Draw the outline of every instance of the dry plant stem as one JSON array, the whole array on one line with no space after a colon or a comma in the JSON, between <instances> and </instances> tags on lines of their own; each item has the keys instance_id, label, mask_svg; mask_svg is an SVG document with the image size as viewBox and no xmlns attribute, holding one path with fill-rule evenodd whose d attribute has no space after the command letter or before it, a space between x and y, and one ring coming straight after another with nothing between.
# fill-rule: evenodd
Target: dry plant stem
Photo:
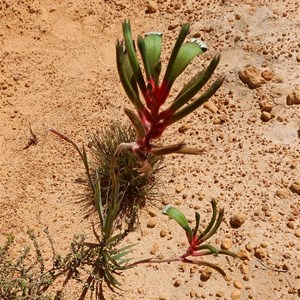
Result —
<instances>
[{"instance_id":1,"label":"dry plant stem","mask_svg":"<svg viewBox=\"0 0 300 300\"><path fill-rule=\"evenodd\" d=\"M90 186L92 189L93 193L95 193L95 187L91 177L89 168L88 163L86 157L85 149L83 147L83 152L81 152L79 148L74 141L73 141L65 135L56 130L52 128L49 128L49 131L55 134L66 141L70 143L76 150L84 163L85 168L86 172L89 182Z\"/></svg>"}]
</instances>

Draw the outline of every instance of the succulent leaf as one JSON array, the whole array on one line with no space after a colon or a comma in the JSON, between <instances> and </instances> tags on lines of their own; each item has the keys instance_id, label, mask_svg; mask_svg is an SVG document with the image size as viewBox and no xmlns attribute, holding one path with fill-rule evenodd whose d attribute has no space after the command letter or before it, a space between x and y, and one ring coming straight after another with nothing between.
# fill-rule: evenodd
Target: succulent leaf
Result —
<instances>
[{"instance_id":1,"label":"succulent leaf","mask_svg":"<svg viewBox=\"0 0 300 300\"><path fill-rule=\"evenodd\" d=\"M170 75L170 79L171 83L172 84L176 79L186 68L191 62L195 56L204 53L203 49L199 45L198 43L193 42L189 42L182 45L176 57L172 71Z\"/></svg>"},{"instance_id":2,"label":"succulent leaf","mask_svg":"<svg viewBox=\"0 0 300 300\"><path fill-rule=\"evenodd\" d=\"M189 225L188 222L187 218L185 216L182 212L175 208L170 206L171 205L167 205L163 210L163 214L165 214L176 221L186 232L189 242L191 242L193 238L193 234L192 230Z\"/></svg>"},{"instance_id":3,"label":"succulent leaf","mask_svg":"<svg viewBox=\"0 0 300 300\"><path fill-rule=\"evenodd\" d=\"M197 74L185 85L176 98L170 108L174 113L176 111L186 103L194 96L198 93L201 88L205 85L212 75L214 71L218 65L220 60L220 55L218 54L213 58L208 67Z\"/></svg>"}]
</instances>

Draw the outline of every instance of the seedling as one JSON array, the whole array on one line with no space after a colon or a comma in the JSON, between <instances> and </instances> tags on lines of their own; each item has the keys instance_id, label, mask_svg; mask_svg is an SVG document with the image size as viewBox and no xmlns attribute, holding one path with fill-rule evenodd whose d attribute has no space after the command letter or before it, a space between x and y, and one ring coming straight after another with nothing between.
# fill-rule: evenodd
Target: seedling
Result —
<instances>
[{"instance_id":1,"label":"seedling","mask_svg":"<svg viewBox=\"0 0 300 300\"><path fill-rule=\"evenodd\" d=\"M216 233L220 226L222 222L224 214L224 208L217 212L217 205L215 200L212 200L211 203L213 212L211 219L204 231L200 233L198 232L200 223L200 215L197 211L195 214L195 218L196 224L194 229L191 228L185 215L180 211L178 209L168 205L164 208L163 213L173 219L184 229L189 245L184 254L179 257L168 259L158 260L150 258L151 259L146 259L132 263L131 266L143 263L162 263L166 262L168 263L177 261L178 262L207 266L212 268L216 270L224 276L226 275L224 271L218 266L210 262L202 260L192 258L196 257L200 257L210 255L218 256L220 254L228 255L236 258L236 254L230 251L226 250L218 249L213 246L209 244L202 244L207 240Z\"/></svg>"}]
</instances>

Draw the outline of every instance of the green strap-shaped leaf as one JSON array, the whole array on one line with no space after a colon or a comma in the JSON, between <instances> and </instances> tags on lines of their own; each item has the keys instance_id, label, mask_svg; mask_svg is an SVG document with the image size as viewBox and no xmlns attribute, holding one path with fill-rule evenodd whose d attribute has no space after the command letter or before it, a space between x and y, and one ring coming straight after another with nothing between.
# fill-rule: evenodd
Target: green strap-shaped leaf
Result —
<instances>
[{"instance_id":1,"label":"green strap-shaped leaf","mask_svg":"<svg viewBox=\"0 0 300 300\"><path fill-rule=\"evenodd\" d=\"M144 40L146 48L146 57L149 64L151 77L158 86L158 79L160 72L160 61L162 42L162 33L156 32L150 32L145 35Z\"/></svg>"},{"instance_id":2,"label":"green strap-shaped leaf","mask_svg":"<svg viewBox=\"0 0 300 300\"><path fill-rule=\"evenodd\" d=\"M190 26L189 25L188 23L184 24L183 25L176 41L169 60L163 82L169 86L169 88L170 88L172 84L171 79L171 75L173 71L175 63L176 58L181 47L189 31Z\"/></svg>"},{"instance_id":3,"label":"green strap-shaped leaf","mask_svg":"<svg viewBox=\"0 0 300 300\"><path fill-rule=\"evenodd\" d=\"M163 210L163 214L164 214L175 220L186 232L188 239L189 242L191 242L193 238L193 234L192 230L189 225L188 222L187 218L185 216L182 212L175 208L170 206L171 205L167 205Z\"/></svg>"},{"instance_id":4,"label":"green strap-shaped leaf","mask_svg":"<svg viewBox=\"0 0 300 300\"><path fill-rule=\"evenodd\" d=\"M197 235L198 229L199 229L200 221L200 214L197 212L195 212L195 216L196 224L194 230L194 236Z\"/></svg>"},{"instance_id":5,"label":"green strap-shaped leaf","mask_svg":"<svg viewBox=\"0 0 300 300\"><path fill-rule=\"evenodd\" d=\"M220 56L218 53L212 60L207 68L197 74L185 85L176 98L170 108L173 112L177 111L180 108L186 103L194 96L198 93L201 88L206 84L212 75L214 71L218 65L220 60Z\"/></svg>"},{"instance_id":6,"label":"green strap-shaped leaf","mask_svg":"<svg viewBox=\"0 0 300 300\"><path fill-rule=\"evenodd\" d=\"M215 92L219 89L223 82L224 82L225 78L224 76L221 76L213 83L211 87L206 90L198 99L187 105L183 108L172 115L164 121L164 126L168 126L176 122L191 113L199 107L204 103L211 97L213 96Z\"/></svg>"},{"instance_id":7,"label":"green strap-shaped leaf","mask_svg":"<svg viewBox=\"0 0 300 300\"><path fill-rule=\"evenodd\" d=\"M133 74L143 95L146 95L147 91L146 89L146 85L142 74L135 50L132 37L130 23L126 19L123 23L123 34L124 38L125 46L128 56L133 72Z\"/></svg>"},{"instance_id":8,"label":"green strap-shaped leaf","mask_svg":"<svg viewBox=\"0 0 300 300\"><path fill-rule=\"evenodd\" d=\"M178 76L183 72L193 59L196 56L203 53L204 52L202 48L200 47L198 43L194 42L189 42L184 44L183 44L180 49L175 60L174 65L172 71L170 75L170 81L172 85L174 81L175 81Z\"/></svg>"},{"instance_id":9,"label":"green strap-shaped leaf","mask_svg":"<svg viewBox=\"0 0 300 300\"><path fill-rule=\"evenodd\" d=\"M123 44L119 42L117 42L116 47L116 53L117 67L121 83L128 97L133 104L137 109L137 110L142 111L144 110L144 106L140 100L136 83L131 66L129 62L129 59L127 54L125 54Z\"/></svg>"}]
</instances>

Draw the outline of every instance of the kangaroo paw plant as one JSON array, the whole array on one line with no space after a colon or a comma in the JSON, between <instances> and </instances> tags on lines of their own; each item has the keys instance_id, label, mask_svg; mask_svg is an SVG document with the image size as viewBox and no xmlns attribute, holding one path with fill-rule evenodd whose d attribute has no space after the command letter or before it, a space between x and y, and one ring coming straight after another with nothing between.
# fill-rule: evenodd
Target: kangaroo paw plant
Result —
<instances>
[{"instance_id":1,"label":"kangaroo paw plant","mask_svg":"<svg viewBox=\"0 0 300 300\"><path fill-rule=\"evenodd\" d=\"M141 160L145 160L144 151L150 152L155 155L163 155L171 153L199 154L201 151L187 147L183 142L167 146L160 146L152 143L152 140L159 138L167 127L188 115L198 108L205 102L217 91L224 81L224 76L220 77L198 97L193 102L189 102L209 80L221 59L219 54L214 57L207 68L199 72L185 84L172 103L167 108L162 109L173 85L178 76L183 72L196 56L203 53L207 50L207 46L201 41L196 39L183 43L189 31L189 24L184 24L181 29L167 65L165 73L161 81L160 76L162 67L161 62L162 34L155 32L148 33L144 37L138 36L137 40L137 44L141 57L144 68L145 78L143 75L141 67L138 60L133 40L129 21L123 22L123 41L117 41L116 46L117 65L119 76L126 94L134 106L136 112L126 108L125 112L135 128L137 133L136 140L131 143L125 143L121 144L116 154L123 149L131 149ZM144 101L140 100L142 95Z\"/></svg>"},{"instance_id":2,"label":"kangaroo paw plant","mask_svg":"<svg viewBox=\"0 0 300 300\"><path fill-rule=\"evenodd\" d=\"M168 205L164 208L163 213L173 219L184 229L189 245L184 254L179 257L169 259L159 260L150 259L146 259L132 263L132 266L142 263L159 263L168 262L166 263L177 261L185 263L208 266L216 270L225 276L225 272L218 266L210 262L198 259L194 259L194 257L198 258L203 256L210 255L218 256L220 254L228 255L236 258L236 254L230 251L226 250L218 249L213 246L209 244L204 244L204 242L217 232L222 222L224 214L224 208L217 212L217 205L215 200L212 200L211 203L213 212L211 219L209 223L204 231L200 233L198 232L200 223L200 215L197 211L195 214L195 219L196 223L194 229L191 228L185 215L180 211L176 208L172 207Z\"/></svg>"}]
</instances>

